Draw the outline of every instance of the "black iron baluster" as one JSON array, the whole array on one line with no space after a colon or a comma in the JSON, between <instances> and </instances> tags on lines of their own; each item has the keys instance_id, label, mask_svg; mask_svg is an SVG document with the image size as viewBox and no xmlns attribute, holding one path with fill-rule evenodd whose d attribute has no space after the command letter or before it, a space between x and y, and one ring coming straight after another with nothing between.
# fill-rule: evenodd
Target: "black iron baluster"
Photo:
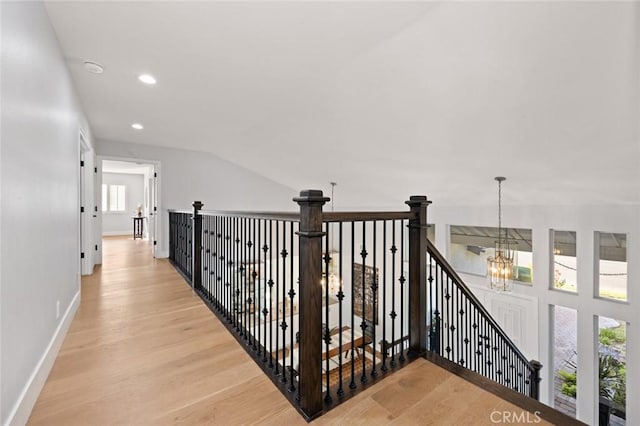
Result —
<instances>
[{"instance_id":1,"label":"black iron baluster","mask_svg":"<svg viewBox=\"0 0 640 426\"><path fill-rule=\"evenodd\" d=\"M382 259L383 263L382 270L383 292L382 321L382 345L381 349L382 355L382 362L381 371L387 371L387 353L386 326L386 302L387 296L386 277L387 273L386 262L387 254L386 256L387 238L387 222L385 219L383 222L383 239L382 248L383 246ZM375 341L372 343L375 345Z\"/></svg>"},{"instance_id":2,"label":"black iron baluster","mask_svg":"<svg viewBox=\"0 0 640 426\"><path fill-rule=\"evenodd\" d=\"M220 286L222 278L222 263L224 258L224 254L222 252L222 240L221 242L222 222L223 218L220 216L216 218L216 267L215 300L215 304L218 310L222 309L221 308L221 286Z\"/></svg>"},{"instance_id":3,"label":"black iron baluster","mask_svg":"<svg viewBox=\"0 0 640 426\"><path fill-rule=\"evenodd\" d=\"M432 350L437 354L440 355L440 351L441 345L440 340L441 336L440 321L440 306L439 302L441 291L439 291L440 287L440 282L438 279L438 264L436 263L431 269L432 288L434 289L434 321L434 333L435 333L433 341L435 342ZM433 261L433 257L431 255L431 261Z\"/></svg>"},{"instance_id":4,"label":"black iron baluster","mask_svg":"<svg viewBox=\"0 0 640 426\"><path fill-rule=\"evenodd\" d=\"M212 268L209 275L210 275L211 287L212 287L211 292L210 301L215 308L217 308L217 277L219 268L218 261L218 241L217 237L218 225L219 216L214 216L212 219L212 224L213 230L210 230L210 234L212 241L211 243L213 247L212 250L213 251L211 263L212 263Z\"/></svg>"},{"instance_id":5,"label":"black iron baluster","mask_svg":"<svg viewBox=\"0 0 640 426\"><path fill-rule=\"evenodd\" d=\"M466 338L469 340L466 346L467 354L467 368L474 371L475 365L475 360L474 345L473 341L474 337L473 335L474 331L473 326L475 320L474 319L473 305L468 298L465 298L466 302L466 315L467 323L466 327L467 329Z\"/></svg>"},{"instance_id":6,"label":"black iron baluster","mask_svg":"<svg viewBox=\"0 0 640 426\"><path fill-rule=\"evenodd\" d=\"M404 307L406 302L404 296L404 285L406 281L404 271L404 250L405 244L404 233L405 225L404 221L400 221L400 263L401 273L399 278L400 290L400 353L399 360L402 364L405 360L404 351L404 344L402 339L404 338L404 323L405 319L404 314Z\"/></svg>"},{"instance_id":7,"label":"black iron baluster","mask_svg":"<svg viewBox=\"0 0 640 426\"><path fill-rule=\"evenodd\" d=\"M256 281L257 293L254 304L255 308L255 313L257 320L257 352L259 356L262 352L261 348L263 344L262 340L260 323L261 315L261 310L260 308L262 304L261 294L262 288L262 280L263 280L261 268L262 261L261 258L261 219L257 219L257 236L255 242L256 243L255 248L257 251L257 261L254 267L254 273L256 277Z\"/></svg>"},{"instance_id":8,"label":"black iron baluster","mask_svg":"<svg viewBox=\"0 0 640 426\"><path fill-rule=\"evenodd\" d=\"M263 290L263 309L262 311L264 324L263 325L263 342L264 346L263 351L263 362L267 363L267 327L268 317L270 310L267 304L267 290L269 293L273 284L272 280L267 280L267 265L268 263L267 258L269 250L269 246L267 243L267 221L263 219L263 236L262 240L263 244L262 246L263 254L263 264L261 265L260 280L266 284Z\"/></svg>"},{"instance_id":9,"label":"black iron baluster","mask_svg":"<svg viewBox=\"0 0 640 426\"><path fill-rule=\"evenodd\" d=\"M265 335L266 333L267 322L266 317L269 313L269 367L273 369L273 287L274 283L273 276L273 257L272 253L273 243L273 221L269 219L269 242L266 250L265 251L265 257L268 250L269 268L269 278L268 282L269 292L269 305L267 313L265 315ZM265 243L266 241L266 226L265 228Z\"/></svg>"},{"instance_id":10,"label":"black iron baluster","mask_svg":"<svg viewBox=\"0 0 640 426\"><path fill-rule=\"evenodd\" d=\"M375 378L378 374L376 367L376 327L378 316L378 306L377 302L378 294L378 281L379 279L377 265L377 221L372 221L373 229L373 272L373 281L371 286L373 297L372 316L373 320L371 325L372 329L372 340L371 344L372 350L372 362L371 375ZM363 347L363 360L366 360L366 356L364 346Z\"/></svg>"},{"instance_id":11,"label":"black iron baluster","mask_svg":"<svg viewBox=\"0 0 640 426\"><path fill-rule=\"evenodd\" d=\"M294 341L294 297L296 293L294 289L294 252L294 222L290 222L290 250L292 255L290 257L290 288L289 292L291 305L290 318L290 336L292 348L290 355L291 355L291 370L289 386L289 390L293 392L296 388L295 383L295 370L293 349Z\"/></svg>"},{"instance_id":12,"label":"black iron baluster","mask_svg":"<svg viewBox=\"0 0 640 426\"><path fill-rule=\"evenodd\" d=\"M491 352L493 355L493 362L492 366L494 371L494 380L501 383L501 377L503 372L502 365L500 349L497 342L494 330L486 317L485 318L485 322L486 322L490 337L487 343Z\"/></svg>"},{"instance_id":13,"label":"black iron baluster","mask_svg":"<svg viewBox=\"0 0 640 426\"><path fill-rule=\"evenodd\" d=\"M209 253L207 257L209 266L209 271L207 275L207 300L212 304L214 300L213 295L214 288L213 288L215 276L216 266L215 259L213 255L215 248L215 244L214 233L213 229L215 225L215 217L210 215L208 223L208 233L207 238L209 250Z\"/></svg>"},{"instance_id":14,"label":"black iron baluster","mask_svg":"<svg viewBox=\"0 0 640 426\"><path fill-rule=\"evenodd\" d=\"M487 361L487 375L490 379L495 380L495 353L491 347L491 336L492 334L487 322L483 313L482 318L482 325L484 328L484 345L485 353Z\"/></svg>"},{"instance_id":15,"label":"black iron baluster","mask_svg":"<svg viewBox=\"0 0 640 426\"><path fill-rule=\"evenodd\" d=\"M224 255L223 270L223 278L222 285L223 295L222 299L223 303L223 314L228 321L229 316L228 315L229 310L228 299L228 292L229 279L228 275L229 267L229 247L228 249L229 241L229 218L224 216L223 221L223 251Z\"/></svg>"},{"instance_id":16,"label":"black iron baluster","mask_svg":"<svg viewBox=\"0 0 640 426\"><path fill-rule=\"evenodd\" d=\"M275 374L280 375L279 362L279 351L280 353L279 339L280 313L279 285L280 281L279 268L279 260L278 256L280 255L279 244L279 225L280 221L276 219L275 228L275 251L272 253L275 258L275 278L276 276L275 285L276 286L275 293L275 305L276 317L275 324L271 323L271 331L273 332L275 327L275 344L276 348L275 355ZM283 346L282 350L283 356L283 366L284 364L284 352L285 344L283 339ZM284 298L282 304L284 313Z\"/></svg>"},{"instance_id":17,"label":"black iron baluster","mask_svg":"<svg viewBox=\"0 0 640 426\"><path fill-rule=\"evenodd\" d=\"M485 318L483 313L481 314L482 330L482 339L483 361L484 371L483 375L490 378L494 378L491 374L491 368L489 368L493 365L493 354L494 354L491 350L487 350L487 342L489 338L489 332Z\"/></svg>"},{"instance_id":18,"label":"black iron baluster","mask_svg":"<svg viewBox=\"0 0 640 426\"><path fill-rule=\"evenodd\" d=\"M495 380L504 385L504 363L502 351L502 344L498 345L498 341L494 339L493 345L496 361L496 365L498 369L495 374L497 375ZM493 339L494 337L495 339L493 327L491 330Z\"/></svg>"},{"instance_id":19,"label":"black iron baluster","mask_svg":"<svg viewBox=\"0 0 640 426\"><path fill-rule=\"evenodd\" d=\"M250 218L247 221L247 259L245 267L246 269L247 291L247 296L246 301L247 305L246 309L247 313L247 335L248 339L247 343L250 348L252 346L253 332L252 334L253 312L252 306L253 300L252 301L253 293L253 278L252 274L253 268L253 252L252 231L254 219Z\"/></svg>"},{"instance_id":20,"label":"black iron baluster","mask_svg":"<svg viewBox=\"0 0 640 426\"><path fill-rule=\"evenodd\" d=\"M463 314L464 316L464 310L462 306L462 298L460 289L456 284L456 298L457 320L457 337L458 335L457 344L457 362L464 367L465 366L464 353L463 336L464 330L463 326L464 322Z\"/></svg>"},{"instance_id":21,"label":"black iron baluster","mask_svg":"<svg viewBox=\"0 0 640 426\"><path fill-rule=\"evenodd\" d=\"M342 334L343 322L343 301L344 297L343 286L343 235L342 222L339 222L338 227L339 225L339 291L337 296L339 303L339 345L338 343L339 351L338 367L339 369L339 387L337 392L338 396L342 396L344 394L343 383L343 365L342 361L343 345L343 338Z\"/></svg>"},{"instance_id":22,"label":"black iron baluster","mask_svg":"<svg viewBox=\"0 0 640 426\"><path fill-rule=\"evenodd\" d=\"M243 216L242 220L241 239L242 261L240 268L241 280L242 285L241 296L238 303L240 303L242 307L242 332L245 343L248 338L247 333L247 323L248 319L247 312L246 301L248 297L247 286L247 259L248 261L247 248L248 241L247 232L247 218Z\"/></svg>"},{"instance_id":23,"label":"black iron baluster","mask_svg":"<svg viewBox=\"0 0 640 426\"><path fill-rule=\"evenodd\" d=\"M286 316L286 303L287 299L286 290L286 260L288 253L286 249L286 222L283 222L282 245L282 251L281 253L283 266L282 271L282 288L283 308L282 323L280 324L282 331L283 348L286 348L286 331L287 327ZM281 380L281 382L285 383L287 382L286 371L286 362L284 350L283 351L283 370ZM294 349L293 339L289 343L290 352L292 353Z\"/></svg>"},{"instance_id":24,"label":"black iron baluster","mask_svg":"<svg viewBox=\"0 0 640 426\"><path fill-rule=\"evenodd\" d=\"M329 317L329 276L330 278L329 268L331 260L329 243L330 239L330 233L329 224L328 221L325 225L325 233L324 240L325 244L324 263L324 287L325 292L324 296L325 310L325 321L323 334L325 345L325 379L326 393L324 401L329 404L332 402L330 391L330 358L329 354L330 350L329 345L331 341Z\"/></svg>"},{"instance_id":25,"label":"black iron baluster","mask_svg":"<svg viewBox=\"0 0 640 426\"><path fill-rule=\"evenodd\" d=\"M445 357L445 341L447 333L446 332L446 318L445 297L446 290L445 285L443 268L439 264L438 266L439 274L435 274L439 279L437 287L437 292L439 300L440 311L439 332L440 336L439 351L439 356Z\"/></svg>"},{"instance_id":26,"label":"black iron baluster","mask_svg":"<svg viewBox=\"0 0 640 426\"><path fill-rule=\"evenodd\" d=\"M479 357L477 353L477 312L474 305L471 303L470 309L471 327L470 332L471 336L470 341L470 345L471 355L473 359L473 371L479 374Z\"/></svg>"},{"instance_id":27,"label":"black iron baluster","mask_svg":"<svg viewBox=\"0 0 640 426\"><path fill-rule=\"evenodd\" d=\"M457 315L457 301L456 288L452 277L450 277L449 282L450 288L449 293L451 297L451 322L450 326L451 334L451 360L457 364L458 364L458 356L459 350L457 342L457 326L458 322Z\"/></svg>"},{"instance_id":28,"label":"black iron baluster","mask_svg":"<svg viewBox=\"0 0 640 426\"><path fill-rule=\"evenodd\" d=\"M449 278L450 277L446 276L444 286L445 288L444 293L444 297L446 305L446 323L445 321L447 339L446 337L446 345L445 350L447 359L451 360L450 354L452 349L451 346L451 312L450 301L451 297L449 291Z\"/></svg>"},{"instance_id":29,"label":"black iron baluster","mask_svg":"<svg viewBox=\"0 0 640 426\"><path fill-rule=\"evenodd\" d=\"M225 224L225 217L220 215L219 221L218 242L219 246L218 259L219 266L218 271L218 309L224 316L224 289L225 269L225 265L226 257L224 240Z\"/></svg>"},{"instance_id":30,"label":"black iron baluster","mask_svg":"<svg viewBox=\"0 0 640 426\"><path fill-rule=\"evenodd\" d=\"M210 269L208 275L208 299L211 305L215 307L215 281L217 270L217 258L216 245L217 241L215 236L215 232L217 221L217 217L212 216L210 220L209 233L208 237L210 249L209 260Z\"/></svg>"},{"instance_id":31,"label":"black iron baluster","mask_svg":"<svg viewBox=\"0 0 640 426\"><path fill-rule=\"evenodd\" d=\"M366 339L366 331L367 327L366 316L366 260L367 255L366 244L366 221L362 221L362 249L360 254L362 259L362 316L360 325L362 334L363 343L362 348L364 357L364 339ZM365 360L363 357L362 364L361 382L366 384L367 380L365 369L366 365ZM358 348L353 348L354 350L358 350Z\"/></svg>"},{"instance_id":32,"label":"black iron baluster","mask_svg":"<svg viewBox=\"0 0 640 426\"><path fill-rule=\"evenodd\" d=\"M209 270L207 250L208 244L208 216L203 216L201 220L202 220L201 253L201 269L202 269L199 292L198 292L201 298L207 298L207 287Z\"/></svg>"},{"instance_id":33,"label":"black iron baluster","mask_svg":"<svg viewBox=\"0 0 640 426\"><path fill-rule=\"evenodd\" d=\"M392 256L392 271L391 292L392 296L390 317L392 322L391 323L391 340L390 345L391 355L391 359L390 363L391 367L396 367L395 352L395 320L397 316L395 309L396 304L395 301L395 288L396 272L395 274L396 266L396 254L397 250L396 243L396 220L392 220L392 245L390 249Z\"/></svg>"},{"instance_id":34,"label":"black iron baluster","mask_svg":"<svg viewBox=\"0 0 640 426\"><path fill-rule=\"evenodd\" d=\"M225 267L224 263L226 258L224 248L223 231L224 233L224 223L225 219L222 215L219 218L217 239L218 241L218 265L217 288L217 292L218 310L223 313L224 309L224 273Z\"/></svg>"},{"instance_id":35,"label":"black iron baluster","mask_svg":"<svg viewBox=\"0 0 640 426\"><path fill-rule=\"evenodd\" d=\"M227 267L227 304L226 308L227 316L227 323L233 326L234 322L233 295L234 297L234 267L236 260L234 253L235 245L233 227L235 218L229 217L227 220L227 254L228 258Z\"/></svg>"},{"instance_id":36,"label":"black iron baluster","mask_svg":"<svg viewBox=\"0 0 640 426\"><path fill-rule=\"evenodd\" d=\"M215 267L212 256L212 246L211 229L213 225L213 217L208 215L205 219L206 228L204 232L204 236L203 241L207 241L206 242L205 256L204 256L206 268L203 276L203 280L205 285L205 296L207 300L211 303L211 275Z\"/></svg>"},{"instance_id":37,"label":"black iron baluster","mask_svg":"<svg viewBox=\"0 0 640 426\"><path fill-rule=\"evenodd\" d=\"M351 375L351 380L349 386L350 389L356 389L355 376L354 340L355 324L355 275L355 222L351 221L351 281L352 279L351 288L351 348L350 353Z\"/></svg>"},{"instance_id":38,"label":"black iron baluster","mask_svg":"<svg viewBox=\"0 0 640 426\"><path fill-rule=\"evenodd\" d=\"M258 246L256 236L256 220L255 217L252 221L252 254L251 265L251 278L252 282L251 293L251 307L250 312L252 324L252 350L257 351L258 349L256 337L257 335L256 328L260 329L257 323L259 319L259 314L256 318L257 299L256 301L257 274L256 270L257 266L257 258L256 253L259 252L257 248Z\"/></svg>"},{"instance_id":39,"label":"black iron baluster","mask_svg":"<svg viewBox=\"0 0 640 426\"><path fill-rule=\"evenodd\" d=\"M428 350L434 353L434 311L433 288L433 273L432 275L433 261L432 257L428 252L427 257L427 263L428 277L427 276L428 293Z\"/></svg>"},{"instance_id":40,"label":"black iron baluster","mask_svg":"<svg viewBox=\"0 0 640 426\"><path fill-rule=\"evenodd\" d=\"M509 366L510 372L511 386L514 390L518 391L517 380L515 373L515 358L513 350L512 351L510 347L509 350Z\"/></svg>"},{"instance_id":41,"label":"black iron baluster","mask_svg":"<svg viewBox=\"0 0 640 426\"><path fill-rule=\"evenodd\" d=\"M234 240L235 244L234 249L234 255L235 263L233 283L233 295L234 323L235 332L239 332L238 303L240 295L239 285L240 283L240 277L238 273L239 269L242 265L241 258L239 250L240 250L240 243L239 224L240 218L234 218Z\"/></svg>"},{"instance_id":42,"label":"black iron baluster","mask_svg":"<svg viewBox=\"0 0 640 426\"><path fill-rule=\"evenodd\" d=\"M482 369L478 372L486 377L489 377L486 375L487 367L487 362L491 359L486 355L484 345L484 321L482 316L480 312L478 312L478 341L479 363L480 369Z\"/></svg>"},{"instance_id":43,"label":"black iron baluster","mask_svg":"<svg viewBox=\"0 0 640 426\"><path fill-rule=\"evenodd\" d=\"M233 255L233 218L228 217L226 226L227 230L226 239L227 263L226 272L226 308L227 324L233 324L232 296L233 292L232 284L234 263L235 259Z\"/></svg>"}]
</instances>

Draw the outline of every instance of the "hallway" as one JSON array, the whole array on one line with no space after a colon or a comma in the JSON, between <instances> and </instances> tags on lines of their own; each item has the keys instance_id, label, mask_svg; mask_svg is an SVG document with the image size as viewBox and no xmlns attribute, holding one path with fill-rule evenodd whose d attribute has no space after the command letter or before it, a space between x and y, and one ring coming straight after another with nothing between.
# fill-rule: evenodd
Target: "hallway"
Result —
<instances>
[{"instance_id":1,"label":"hallway","mask_svg":"<svg viewBox=\"0 0 640 426\"><path fill-rule=\"evenodd\" d=\"M302 418L187 285L166 259L154 259L146 242L125 237L104 238L104 266L82 280L82 301L51 373L40 395L29 421L30 425L76 425L255 424L306 424ZM492 424L491 416L494 411L521 413L520 409L425 360L418 360L319 419L316 424Z\"/></svg>"}]
</instances>

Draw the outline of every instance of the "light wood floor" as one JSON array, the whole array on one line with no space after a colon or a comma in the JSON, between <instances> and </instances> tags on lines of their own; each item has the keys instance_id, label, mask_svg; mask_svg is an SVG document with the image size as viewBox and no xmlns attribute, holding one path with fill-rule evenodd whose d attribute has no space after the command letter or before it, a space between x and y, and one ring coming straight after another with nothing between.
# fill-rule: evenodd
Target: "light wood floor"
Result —
<instances>
[{"instance_id":1,"label":"light wood floor","mask_svg":"<svg viewBox=\"0 0 640 426\"><path fill-rule=\"evenodd\" d=\"M32 425L233 425L237 424L304 425L304 421L213 315L191 291L167 260L152 259L148 245L143 241L112 237L104 240L104 266L82 281L82 301L50 375L28 422ZM481 424L491 425L491 414L494 410L521 413L520 409L425 360L419 360L316 420L313 424L400 424L413 425L442 424L446 425Z\"/></svg>"}]
</instances>

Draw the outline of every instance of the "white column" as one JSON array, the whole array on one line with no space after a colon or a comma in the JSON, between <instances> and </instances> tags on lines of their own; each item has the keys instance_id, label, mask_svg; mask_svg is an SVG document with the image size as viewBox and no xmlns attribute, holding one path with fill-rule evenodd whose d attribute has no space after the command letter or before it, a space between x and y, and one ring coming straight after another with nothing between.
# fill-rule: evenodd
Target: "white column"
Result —
<instances>
[{"instance_id":1,"label":"white column","mask_svg":"<svg viewBox=\"0 0 640 426\"><path fill-rule=\"evenodd\" d=\"M596 337L597 333L597 322L591 309L596 282L595 277L595 259L594 230L587 226L577 229L577 242L576 253L577 257L578 305L585 309L578 308L577 339L577 350L578 354L577 367L577 418L588 424L596 424L598 409L598 383L597 378L598 374Z\"/></svg>"}]
</instances>

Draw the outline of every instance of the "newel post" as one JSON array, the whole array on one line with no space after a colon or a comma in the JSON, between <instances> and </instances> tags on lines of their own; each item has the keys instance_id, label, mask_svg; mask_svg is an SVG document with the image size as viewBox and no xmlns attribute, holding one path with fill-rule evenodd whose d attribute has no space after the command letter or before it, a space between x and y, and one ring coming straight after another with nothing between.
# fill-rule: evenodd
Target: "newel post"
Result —
<instances>
[{"instance_id":1,"label":"newel post","mask_svg":"<svg viewBox=\"0 0 640 426\"><path fill-rule=\"evenodd\" d=\"M409 293L409 354L416 356L423 356L427 350L427 206L431 203L426 196L411 196L410 200L406 202L414 216L409 222L409 269L408 273Z\"/></svg>"},{"instance_id":2,"label":"newel post","mask_svg":"<svg viewBox=\"0 0 640 426\"><path fill-rule=\"evenodd\" d=\"M539 390L541 379L540 372L543 366L540 362L536 360L532 360L530 363L533 369L532 374L530 381L530 397L539 400Z\"/></svg>"},{"instance_id":3,"label":"newel post","mask_svg":"<svg viewBox=\"0 0 640 426\"><path fill-rule=\"evenodd\" d=\"M193 209L192 244L192 285L193 289L199 289L202 285L202 276L201 272L202 260L202 217L199 213L203 206L203 203L199 201L194 201L193 205L194 211Z\"/></svg>"},{"instance_id":4,"label":"newel post","mask_svg":"<svg viewBox=\"0 0 640 426\"><path fill-rule=\"evenodd\" d=\"M300 196L293 199L300 205L299 246L299 326L300 330L299 353L299 378L300 406L307 416L312 417L319 413L323 408L321 359L322 347L322 291L321 285L322 273L322 238L325 234L322 230L322 207L329 199L319 190L305 190L300 192Z\"/></svg>"}]
</instances>

